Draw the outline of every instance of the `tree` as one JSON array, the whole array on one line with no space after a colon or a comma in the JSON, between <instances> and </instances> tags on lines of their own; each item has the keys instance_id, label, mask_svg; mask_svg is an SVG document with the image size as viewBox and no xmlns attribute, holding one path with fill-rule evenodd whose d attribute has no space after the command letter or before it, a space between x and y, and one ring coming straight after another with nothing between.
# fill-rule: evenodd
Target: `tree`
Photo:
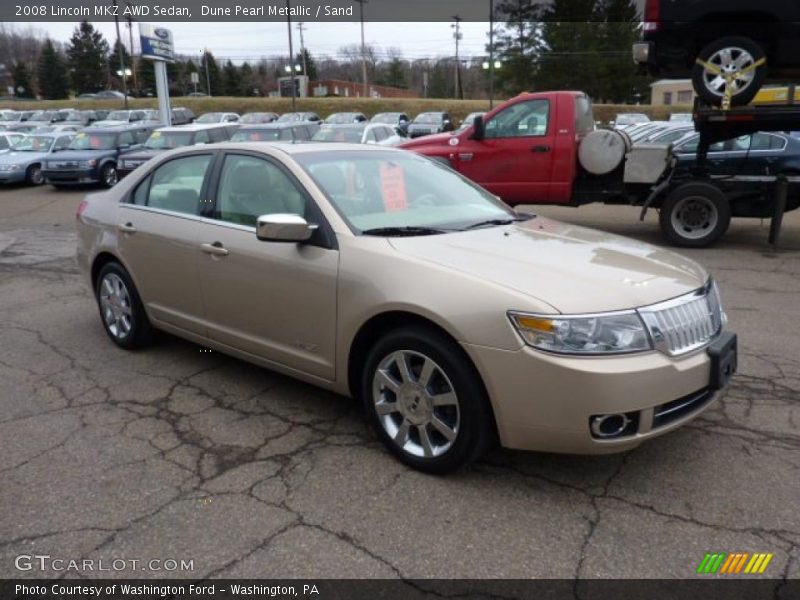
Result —
<instances>
[{"instance_id":1,"label":"tree","mask_svg":"<svg viewBox=\"0 0 800 600\"><path fill-rule=\"evenodd\" d=\"M137 63L137 81L138 87L137 94L141 96L155 95L156 91L156 83L154 66L154 62L148 59L140 59Z\"/></svg>"},{"instance_id":2,"label":"tree","mask_svg":"<svg viewBox=\"0 0 800 600\"><path fill-rule=\"evenodd\" d=\"M200 83L208 95L220 95L224 93L222 79L219 67L213 55L210 51L206 50L202 62L200 76ZM210 81L210 89L208 89L207 81Z\"/></svg>"},{"instance_id":3,"label":"tree","mask_svg":"<svg viewBox=\"0 0 800 600\"><path fill-rule=\"evenodd\" d=\"M21 98L33 98L34 96L29 69L25 63L21 61L17 61L12 67L11 74L15 91L14 96Z\"/></svg>"},{"instance_id":4,"label":"tree","mask_svg":"<svg viewBox=\"0 0 800 600\"><path fill-rule=\"evenodd\" d=\"M309 78L310 81L314 81L318 80L317 65L313 57L306 47L302 52L297 54L296 63L301 65L305 64L306 70L306 74ZM303 62L305 57L305 63Z\"/></svg>"},{"instance_id":5,"label":"tree","mask_svg":"<svg viewBox=\"0 0 800 600\"><path fill-rule=\"evenodd\" d=\"M95 92L103 90L107 72L107 58L109 51L109 47L102 34L86 21L82 21L72 34L67 51L68 63L70 69L73 89L77 94Z\"/></svg>"},{"instance_id":6,"label":"tree","mask_svg":"<svg viewBox=\"0 0 800 600\"><path fill-rule=\"evenodd\" d=\"M49 38L45 40L38 63L37 74L39 93L43 99L53 100L64 99L68 98L69 93L65 62L60 55L55 49Z\"/></svg>"},{"instance_id":7,"label":"tree","mask_svg":"<svg viewBox=\"0 0 800 600\"><path fill-rule=\"evenodd\" d=\"M541 49L540 22L542 14L542 4L537 0L503 0L496 6L496 12L500 20L505 20L505 28L499 29L495 35L494 55L502 62L502 67L495 72L497 86L508 93L514 94L535 89L533 83L537 69L539 54Z\"/></svg>"},{"instance_id":8,"label":"tree","mask_svg":"<svg viewBox=\"0 0 800 600\"><path fill-rule=\"evenodd\" d=\"M240 86L238 95L245 96L251 96L258 94L253 92L256 87L254 73L251 65L245 61L239 70L240 82Z\"/></svg>"},{"instance_id":9,"label":"tree","mask_svg":"<svg viewBox=\"0 0 800 600\"><path fill-rule=\"evenodd\" d=\"M238 70L231 60L227 60L223 68L224 82L224 94L228 96L237 96L241 94L241 78Z\"/></svg>"},{"instance_id":10,"label":"tree","mask_svg":"<svg viewBox=\"0 0 800 600\"><path fill-rule=\"evenodd\" d=\"M122 78L125 77L124 69L132 69L132 59L126 47L121 41L117 41L114 45L113 49L108 56L108 65L111 76L112 86L118 89L122 89ZM120 52L122 55L122 68L120 62ZM118 74L122 69L123 75Z\"/></svg>"}]
</instances>

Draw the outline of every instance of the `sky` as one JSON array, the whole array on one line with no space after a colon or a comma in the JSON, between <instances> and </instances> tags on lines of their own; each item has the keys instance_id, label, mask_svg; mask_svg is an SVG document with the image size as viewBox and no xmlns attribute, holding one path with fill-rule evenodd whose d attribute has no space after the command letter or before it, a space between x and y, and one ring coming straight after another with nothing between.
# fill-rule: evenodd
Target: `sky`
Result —
<instances>
[{"instance_id":1,"label":"sky","mask_svg":"<svg viewBox=\"0 0 800 600\"><path fill-rule=\"evenodd\" d=\"M286 23L274 22L243 23L239 22L211 23L206 22L160 24L173 31L177 54L198 55L206 45L217 58L230 59L237 62L288 53L288 36ZM455 55L455 43L451 24L446 22L408 23L366 22L365 27L365 42L384 50L391 47L400 49L403 58L410 60ZM304 23L304 40L309 52L315 56L331 55L335 57L342 46L360 43L360 23ZM488 39L488 23L462 22L459 54L465 58L483 56ZM57 41L67 42L77 23L60 22L44 23L14 23L17 28L33 27ZM111 44L116 37L114 22L93 23ZM297 23L293 23L293 42L297 53L300 45ZM127 26L121 25L123 41L127 46L128 34ZM134 22L134 39L137 44L137 27Z\"/></svg>"}]
</instances>

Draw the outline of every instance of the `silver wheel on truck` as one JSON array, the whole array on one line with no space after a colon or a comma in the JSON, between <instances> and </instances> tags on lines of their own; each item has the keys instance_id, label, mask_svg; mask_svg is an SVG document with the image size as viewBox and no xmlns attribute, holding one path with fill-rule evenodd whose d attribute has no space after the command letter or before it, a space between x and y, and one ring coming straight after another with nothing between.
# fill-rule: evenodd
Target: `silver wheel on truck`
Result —
<instances>
[{"instance_id":1,"label":"silver wheel on truck","mask_svg":"<svg viewBox=\"0 0 800 600\"><path fill-rule=\"evenodd\" d=\"M687 247L704 247L712 244L722 237L729 227L731 215L729 203L721 190L715 186L704 182L685 183L673 190L661 206L660 215L660 225L663 233L675 245Z\"/></svg>"},{"instance_id":2,"label":"silver wheel on truck","mask_svg":"<svg viewBox=\"0 0 800 600\"><path fill-rule=\"evenodd\" d=\"M733 106L747 105L756 96L766 77L767 69L765 53L757 43L745 37L727 37L707 45L701 50L693 67L692 76L693 85L696 92L705 102L714 106L720 106L728 93Z\"/></svg>"}]
</instances>

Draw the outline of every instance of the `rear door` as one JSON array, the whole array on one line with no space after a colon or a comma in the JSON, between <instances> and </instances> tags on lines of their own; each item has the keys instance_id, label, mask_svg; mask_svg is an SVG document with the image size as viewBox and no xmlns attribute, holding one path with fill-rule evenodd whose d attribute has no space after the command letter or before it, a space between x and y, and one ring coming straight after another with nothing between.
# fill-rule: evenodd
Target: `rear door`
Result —
<instances>
[{"instance_id":1,"label":"rear door","mask_svg":"<svg viewBox=\"0 0 800 600\"><path fill-rule=\"evenodd\" d=\"M199 249L197 237L202 201L205 197L206 181L214 156L211 152L198 152L176 158L163 163L135 187L127 202L119 204L118 243L122 259L131 274L151 318L182 330L201 335L206 334L198 270Z\"/></svg>"},{"instance_id":2,"label":"rear door","mask_svg":"<svg viewBox=\"0 0 800 600\"><path fill-rule=\"evenodd\" d=\"M485 138L479 141L469 140L462 145L453 146L458 171L508 202L515 203L548 200L553 168L553 158L556 132L553 124L555 108L548 99L532 99L513 104L499 112L485 123Z\"/></svg>"}]
</instances>

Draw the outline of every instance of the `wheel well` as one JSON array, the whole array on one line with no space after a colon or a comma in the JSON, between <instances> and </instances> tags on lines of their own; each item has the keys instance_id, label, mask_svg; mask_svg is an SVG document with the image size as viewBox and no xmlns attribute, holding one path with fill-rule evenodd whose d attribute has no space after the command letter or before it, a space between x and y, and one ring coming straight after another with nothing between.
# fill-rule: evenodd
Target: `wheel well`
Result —
<instances>
[{"instance_id":1,"label":"wheel well","mask_svg":"<svg viewBox=\"0 0 800 600\"><path fill-rule=\"evenodd\" d=\"M113 254L106 252L102 252L95 257L91 267L91 279L93 286L96 285L97 277L101 269L107 264L111 262L120 262Z\"/></svg>"}]
</instances>

